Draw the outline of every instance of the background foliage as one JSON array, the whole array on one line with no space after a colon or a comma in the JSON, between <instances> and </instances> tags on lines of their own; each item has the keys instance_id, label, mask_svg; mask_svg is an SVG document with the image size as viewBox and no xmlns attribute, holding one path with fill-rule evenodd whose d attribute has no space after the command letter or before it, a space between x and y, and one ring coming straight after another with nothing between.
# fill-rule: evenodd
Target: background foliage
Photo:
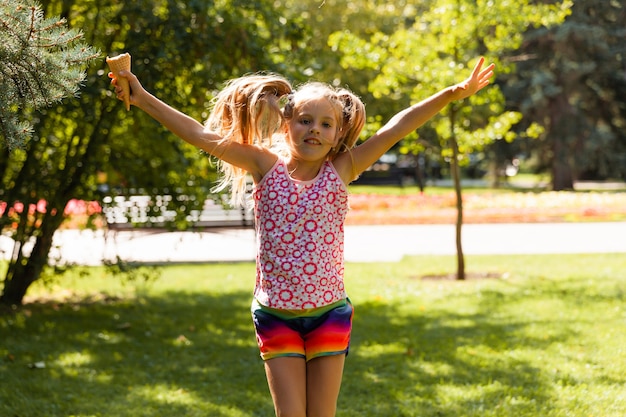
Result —
<instances>
[{"instance_id":1,"label":"background foliage","mask_svg":"<svg viewBox=\"0 0 626 417\"><path fill-rule=\"evenodd\" d=\"M626 173L626 94L626 4L622 1L611 0L599 2L591 0L575 0L571 14L564 23L550 28L533 28L526 33L519 49L504 58L516 64L516 71L504 78L509 107L519 109L528 121L535 121L545 127L545 133L524 151L536 158L534 166L537 171L547 170L552 176L553 190L572 189L574 181L581 179L626 179Z\"/></svg>"},{"instance_id":2,"label":"background foliage","mask_svg":"<svg viewBox=\"0 0 626 417\"><path fill-rule=\"evenodd\" d=\"M364 98L370 117L365 133L370 133L398 110L448 83L460 81L467 74L470 58L483 53L498 64L498 86L471 100L472 107L450 108L463 116L456 130L445 113L419 132L422 146L444 152L430 152L431 159L445 167L447 134L455 131L463 151L500 163L521 156L528 168L553 171L554 189L569 188L575 178L624 178L625 108L624 19L625 5L618 1L576 0L563 24L553 25L566 13L569 2L540 1L534 2L441 0L392 2L332 0L312 2L257 0L181 1L171 0L120 2L112 0L43 0L41 9L46 18L63 17L69 30L84 32L83 42L103 53L87 69L80 97L52 103L38 112L22 109L32 123L32 136L21 149L11 152L7 146L0 149L0 201L4 202L0 226L17 241L4 282L2 302L19 303L29 285L42 276L54 233L63 221L65 208L69 199L99 200L103 193L187 194L201 202L216 178L211 161L167 132L136 108L128 114L112 94L103 58L126 50L134 57L133 68L146 88L167 102L201 121L206 117L214 94L227 79L261 70L280 72L296 82L313 79L346 85ZM415 150L416 135L401 144L407 150ZM11 34L2 26L0 40L6 45ZM512 139L511 126L518 139L509 144L500 139ZM56 32L56 41L61 42L65 35ZM178 211L195 208L191 203Z\"/></svg>"},{"instance_id":3,"label":"background foliage","mask_svg":"<svg viewBox=\"0 0 626 417\"><path fill-rule=\"evenodd\" d=\"M85 80L85 74L81 67L96 56L91 47L82 42L82 33L78 30L68 28L65 20L54 17L47 19L34 1L4 0L0 5L0 26L2 33L0 48L0 98L0 138L4 139L4 145L11 149L22 145L30 136L33 130L29 121L33 110L53 104L66 97L76 95L80 84Z\"/></svg>"}]
</instances>

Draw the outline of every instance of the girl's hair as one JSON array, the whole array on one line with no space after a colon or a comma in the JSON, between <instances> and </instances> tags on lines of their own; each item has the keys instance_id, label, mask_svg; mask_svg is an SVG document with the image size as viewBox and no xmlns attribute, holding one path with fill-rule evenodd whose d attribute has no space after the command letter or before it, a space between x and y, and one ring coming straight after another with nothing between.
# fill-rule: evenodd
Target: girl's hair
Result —
<instances>
[{"instance_id":1,"label":"girl's hair","mask_svg":"<svg viewBox=\"0 0 626 417\"><path fill-rule=\"evenodd\" d=\"M223 137L222 143L217 146L214 155L218 157L218 168L222 171L223 175L215 190L222 190L230 186L231 190L231 204L240 206L244 203L246 188L246 171L222 161L218 149L232 140L242 144L262 146L268 148L284 145L286 125L293 116L295 109L311 100L326 98L335 109L338 126L339 141L336 147L332 149L328 156L331 160L341 153L348 152L355 144L365 123L365 106L359 98L347 89L336 89L326 84L315 82L305 83L294 92L288 81L280 75L272 74L254 74L231 80L215 98L211 114L206 123L205 127ZM282 109L280 103L285 103Z\"/></svg>"}]
</instances>

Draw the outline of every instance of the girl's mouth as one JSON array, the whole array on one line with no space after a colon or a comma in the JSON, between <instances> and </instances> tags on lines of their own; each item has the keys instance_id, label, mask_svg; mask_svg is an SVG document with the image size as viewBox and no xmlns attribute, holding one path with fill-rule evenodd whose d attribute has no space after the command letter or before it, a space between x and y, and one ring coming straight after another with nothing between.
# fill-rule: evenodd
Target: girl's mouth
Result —
<instances>
[{"instance_id":1,"label":"girl's mouth","mask_svg":"<svg viewBox=\"0 0 626 417\"><path fill-rule=\"evenodd\" d=\"M315 145L321 145L321 141L319 139L315 138L306 138L304 141L305 143Z\"/></svg>"}]
</instances>

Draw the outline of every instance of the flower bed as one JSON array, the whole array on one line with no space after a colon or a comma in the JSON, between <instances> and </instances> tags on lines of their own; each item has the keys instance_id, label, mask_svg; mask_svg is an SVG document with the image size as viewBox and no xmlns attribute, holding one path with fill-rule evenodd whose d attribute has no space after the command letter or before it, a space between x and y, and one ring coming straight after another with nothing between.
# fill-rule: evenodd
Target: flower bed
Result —
<instances>
[{"instance_id":1,"label":"flower bed","mask_svg":"<svg viewBox=\"0 0 626 417\"><path fill-rule=\"evenodd\" d=\"M468 192L463 195L463 223L493 223L599 221L626 221L626 193L594 192L584 193L566 192L518 193L474 193ZM455 193L451 192L443 194L407 194L403 195L353 194L350 198L351 209L346 220L347 225L371 224L439 224L455 223L457 214Z\"/></svg>"}]
</instances>

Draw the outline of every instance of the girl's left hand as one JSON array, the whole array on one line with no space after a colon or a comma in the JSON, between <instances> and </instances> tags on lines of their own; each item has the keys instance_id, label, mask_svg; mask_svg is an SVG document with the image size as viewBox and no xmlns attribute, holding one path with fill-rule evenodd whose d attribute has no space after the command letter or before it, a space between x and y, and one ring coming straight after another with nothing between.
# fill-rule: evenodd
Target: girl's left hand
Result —
<instances>
[{"instance_id":1,"label":"girl's left hand","mask_svg":"<svg viewBox=\"0 0 626 417\"><path fill-rule=\"evenodd\" d=\"M453 87L453 91L455 94L455 99L458 100L466 98L474 94L489 84L494 72L495 64L491 64L482 70L485 61L484 57L481 57L474 68L470 77L461 83L458 84Z\"/></svg>"}]
</instances>

